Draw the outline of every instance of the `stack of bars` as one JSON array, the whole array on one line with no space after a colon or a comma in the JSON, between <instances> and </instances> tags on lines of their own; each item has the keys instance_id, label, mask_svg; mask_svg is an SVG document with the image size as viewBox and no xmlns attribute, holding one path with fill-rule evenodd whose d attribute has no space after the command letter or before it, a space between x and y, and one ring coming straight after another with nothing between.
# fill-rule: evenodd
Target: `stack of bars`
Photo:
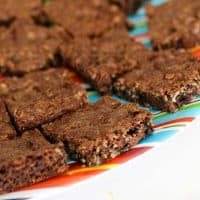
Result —
<instances>
[{"instance_id":1,"label":"stack of bars","mask_svg":"<svg viewBox=\"0 0 200 200\"><path fill-rule=\"evenodd\" d=\"M67 156L82 164L89 166L99 165L130 149L153 131L152 114L146 110L139 108L138 104L168 112L176 112L180 107L189 102L200 92L200 60L192 56L187 48L200 45L200 0L172 0L168 3L157 7L149 6L147 10L149 21L150 35L152 39L153 49L149 49L129 36L128 32L132 25L128 22L126 14L135 11L142 1L134 0L90 0L86 2L82 0L51 0L47 1L33 0L0 0L0 72L3 78L0 82L0 161L0 193L9 192L38 182L66 172L68 168L66 160ZM87 91L78 84L71 81L67 70L60 67L66 65L78 74L103 96L100 100L93 104L88 102ZM114 93L132 102L123 104L109 96Z\"/></svg>"}]
</instances>

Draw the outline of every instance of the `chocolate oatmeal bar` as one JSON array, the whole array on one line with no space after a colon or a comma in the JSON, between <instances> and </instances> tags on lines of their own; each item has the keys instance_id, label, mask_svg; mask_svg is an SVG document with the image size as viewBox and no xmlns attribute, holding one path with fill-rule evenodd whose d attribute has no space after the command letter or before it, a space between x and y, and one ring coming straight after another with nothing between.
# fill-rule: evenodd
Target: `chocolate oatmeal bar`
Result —
<instances>
[{"instance_id":1,"label":"chocolate oatmeal bar","mask_svg":"<svg viewBox=\"0 0 200 200\"><path fill-rule=\"evenodd\" d=\"M43 26L37 26L30 20L16 20L10 27L7 33L0 33L0 37L0 41L4 40L0 45L0 73L8 75L22 75L26 73L43 69L48 68L54 66L58 66L62 61L59 48L61 44L65 43L67 39L67 35L65 31L60 27L56 26L51 28L41 27ZM2 40L1 38L2 34Z\"/></svg>"},{"instance_id":2,"label":"chocolate oatmeal bar","mask_svg":"<svg viewBox=\"0 0 200 200\"><path fill-rule=\"evenodd\" d=\"M13 191L22 187L31 185L33 184L47 179L61 174L67 171L66 154L64 150L62 144L49 144L41 135L39 131L35 130L24 133L22 137L14 140L8 140L0 141L0 148L1 152L0 157L0 194Z\"/></svg>"},{"instance_id":3,"label":"chocolate oatmeal bar","mask_svg":"<svg viewBox=\"0 0 200 200\"><path fill-rule=\"evenodd\" d=\"M182 106L187 103L195 97L195 95L200 94L200 60L196 59L190 53L185 50L179 49L181 50L168 50L156 52L152 52L152 56L150 57L131 72L127 73L116 80L114 84L114 88L117 94L130 100L147 106L153 108L165 111L174 112L178 110Z\"/></svg>"},{"instance_id":4,"label":"chocolate oatmeal bar","mask_svg":"<svg viewBox=\"0 0 200 200\"><path fill-rule=\"evenodd\" d=\"M104 34L105 35L102 37L94 40L90 40L85 38L81 38L75 39L68 43L66 47L65 45L62 50L63 56L69 66L73 69L92 85L97 90L102 93L107 93L111 92L112 88L112 83L115 78L124 73L131 70L137 65L137 61L144 56L140 52L146 53L149 51L141 44L135 41L129 37L127 32L122 29L114 29Z\"/></svg>"},{"instance_id":5,"label":"chocolate oatmeal bar","mask_svg":"<svg viewBox=\"0 0 200 200\"><path fill-rule=\"evenodd\" d=\"M0 0L0 25L8 25L16 19L21 18L28 18L33 17L38 15L39 10L41 6L41 1L39 0Z\"/></svg>"},{"instance_id":6,"label":"chocolate oatmeal bar","mask_svg":"<svg viewBox=\"0 0 200 200\"><path fill-rule=\"evenodd\" d=\"M20 77L8 77L0 81L0 97L6 97L10 94L21 91L25 90L29 90L27 88L47 87L51 85L54 87L62 87L66 84L70 82L67 70L63 68L59 68L57 69L49 69L44 71L38 72L34 72L24 75L26 76ZM76 83L75 86L76 88Z\"/></svg>"},{"instance_id":7,"label":"chocolate oatmeal bar","mask_svg":"<svg viewBox=\"0 0 200 200\"><path fill-rule=\"evenodd\" d=\"M158 7L154 6L149 6L147 10L149 21L150 35L153 45L155 49L166 48L191 48L196 46L200 44L200 17L199 13L200 7L200 0L190 0L192 1L184 0L172 0Z\"/></svg>"},{"instance_id":8,"label":"chocolate oatmeal bar","mask_svg":"<svg viewBox=\"0 0 200 200\"><path fill-rule=\"evenodd\" d=\"M53 54L50 50L49 52L48 46L44 46L38 45L40 46L35 45L37 46L26 47L22 47L19 49L15 47L6 48L1 50L0 51L0 73L6 75L22 75L30 72L39 70L51 67L57 65L56 60L56 56L57 50L56 48Z\"/></svg>"},{"instance_id":9,"label":"chocolate oatmeal bar","mask_svg":"<svg viewBox=\"0 0 200 200\"><path fill-rule=\"evenodd\" d=\"M83 36L93 38L101 35L107 30L114 27L119 27L123 28L127 26L127 21L126 17L120 8L114 4L110 4L108 0L87 0L87 4L84 0L53 0L43 6L43 9L38 20L40 23L47 24L58 24L65 28L72 36L77 37Z\"/></svg>"},{"instance_id":10,"label":"chocolate oatmeal bar","mask_svg":"<svg viewBox=\"0 0 200 200\"><path fill-rule=\"evenodd\" d=\"M124 10L126 14L131 14L135 12L142 4L145 1L143 0L110 0L111 3L114 3L118 5Z\"/></svg>"},{"instance_id":11,"label":"chocolate oatmeal bar","mask_svg":"<svg viewBox=\"0 0 200 200\"><path fill-rule=\"evenodd\" d=\"M21 20L16 20L10 26L8 30L12 33L13 37L13 45L16 46L20 47L21 46L38 44L43 43L49 40L57 42L58 44L68 39L67 34L67 33L62 27L58 26L47 27L35 24L35 22L33 20L29 19L19 19Z\"/></svg>"},{"instance_id":12,"label":"chocolate oatmeal bar","mask_svg":"<svg viewBox=\"0 0 200 200\"><path fill-rule=\"evenodd\" d=\"M143 138L147 136L152 131L151 114L144 110L137 108L136 104L124 104L124 105L110 97L104 97L94 104L89 104L73 113L65 115L61 118L42 126L43 133L51 140L56 141L63 141L67 151L72 158L80 162L89 166L93 166L98 165L110 159L115 157L121 153L128 150L138 143Z\"/></svg>"},{"instance_id":13,"label":"chocolate oatmeal bar","mask_svg":"<svg viewBox=\"0 0 200 200\"><path fill-rule=\"evenodd\" d=\"M29 129L36 127L41 124L48 122L64 114L75 110L80 107L87 102L87 98L86 91L76 84L69 80L66 70L62 69L52 69L47 71L41 72L35 72L21 78L9 78L4 80L0 82L1 94L7 106L9 112L16 126L20 132Z\"/></svg>"},{"instance_id":14,"label":"chocolate oatmeal bar","mask_svg":"<svg viewBox=\"0 0 200 200\"><path fill-rule=\"evenodd\" d=\"M0 141L4 139L11 139L15 137L16 135L16 133L13 127L5 106L2 100L0 98Z\"/></svg>"}]
</instances>

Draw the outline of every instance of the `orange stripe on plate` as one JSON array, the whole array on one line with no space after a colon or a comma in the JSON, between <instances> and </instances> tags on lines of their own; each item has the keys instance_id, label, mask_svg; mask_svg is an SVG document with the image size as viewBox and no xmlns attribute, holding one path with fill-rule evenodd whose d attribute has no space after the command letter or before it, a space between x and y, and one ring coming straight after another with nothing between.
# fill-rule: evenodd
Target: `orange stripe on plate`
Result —
<instances>
[{"instance_id":1,"label":"orange stripe on plate","mask_svg":"<svg viewBox=\"0 0 200 200\"><path fill-rule=\"evenodd\" d=\"M92 171L107 170L112 169L118 166L118 164L103 164L103 165L92 167L84 167L76 169L73 169L69 170L68 174L71 175L79 173L83 173Z\"/></svg>"},{"instance_id":2,"label":"orange stripe on plate","mask_svg":"<svg viewBox=\"0 0 200 200\"><path fill-rule=\"evenodd\" d=\"M199 57L200 57L200 46L197 47L192 49L192 52L194 56Z\"/></svg>"},{"instance_id":3,"label":"orange stripe on plate","mask_svg":"<svg viewBox=\"0 0 200 200\"><path fill-rule=\"evenodd\" d=\"M154 128L156 128L167 125L174 124L178 122L190 122L194 120L194 118L193 117L189 117L187 118L182 118L174 120L169 121L167 122L161 123L157 125L154 126Z\"/></svg>"},{"instance_id":4,"label":"orange stripe on plate","mask_svg":"<svg viewBox=\"0 0 200 200\"><path fill-rule=\"evenodd\" d=\"M193 55L196 57L200 57L200 50L193 52Z\"/></svg>"},{"instance_id":5,"label":"orange stripe on plate","mask_svg":"<svg viewBox=\"0 0 200 200\"><path fill-rule=\"evenodd\" d=\"M95 171L91 171L78 174L69 175L67 174L53 178L47 180L33 185L28 187L26 187L18 191L32 190L37 189L42 189L54 187L68 186L79 182L89 178L90 177L95 176L103 172L103 170L93 170Z\"/></svg>"},{"instance_id":6,"label":"orange stripe on plate","mask_svg":"<svg viewBox=\"0 0 200 200\"><path fill-rule=\"evenodd\" d=\"M196 47L190 50L194 51L192 52L199 50L200 50L200 46L198 46Z\"/></svg>"}]
</instances>

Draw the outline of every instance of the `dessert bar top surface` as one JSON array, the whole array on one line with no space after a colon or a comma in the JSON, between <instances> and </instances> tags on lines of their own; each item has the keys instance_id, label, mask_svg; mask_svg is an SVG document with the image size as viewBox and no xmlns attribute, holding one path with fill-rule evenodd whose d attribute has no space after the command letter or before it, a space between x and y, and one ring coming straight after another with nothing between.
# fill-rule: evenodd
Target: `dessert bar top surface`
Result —
<instances>
[{"instance_id":1,"label":"dessert bar top surface","mask_svg":"<svg viewBox=\"0 0 200 200\"><path fill-rule=\"evenodd\" d=\"M77 84L71 82L68 77L66 70L62 69L52 69L42 72L37 72L31 73L24 77L20 78L9 78L4 80L0 83L0 87L3 88L2 93L10 114L15 122L20 131L33 128L40 124L50 121L58 117L67 112L75 110L83 105L87 100L86 91Z\"/></svg>"},{"instance_id":2,"label":"dessert bar top surface","mask_svg":"<svg viewBox=\"0 0 200 200\"><path fill-rule=\"evenodd\" d=\"M41 6L41 1L39 0L16 0L0 0L0 25L7 25L9 24L17 18L24 18L33 17L38 14L39 9Z\"/></svg>"},{"instance_id":3,"label":"dessert bar top surface","mask_svg":"<svg viewBox=\"0 0 200 200\"><path fill-rule=\"evenodd\" d=\"M199 14L200 6L200 0L190 0L192 1L184 0L173 0L168 2L157 7L153 6L148 7L147 12L149 19L150 36L154 47L157 48L172 48L170 47L181 48L179 47L191 48L195 46L200 44L200 18Z\"/></svg>"},{"instance_id":4,"label":"dessert bar top surface","mask_svg":"<svg viewBox=\"0 0 200 200\"><path fill-rule=\"evenodd\" d=\"M45 5L44 5L43 9L41 13L40 20L44 23L50 23L59 24L65 28L73 36L78 36L94 37L99 36L107 30L113 27L126 27L127 23L126 17L120 8L114 4L110 4L108 0L88 0L86 4L85 1L79 0L72 0L74 1L66 0L53 0Z\"/></svg>"},{"instance_id":5,"label":"dessert bar top surface","mask_svg":"<svg viewBox=\"0 0 200 200\"><path fill-rule=\"evenodd\" d=\"M0 147L1 151L0 160L0 194L13 191L19 188L31 185L38 182L43 181L52 177L62 174L67 171L66 154L64 150L63 144L51 144L46 141L38 130L35 129L24 133L19 139L19 137L13 140L8 140L0 141Z\"/></svg>"},{"instance_id":6,"label":"dessert bar top surface","mask_svg":"<svg viewBox=\"0 0 200 200\"><path fill-rule=\"evenodd\" d=\"M41 88L56 87L63 87L66 85L71 86L72 91L73 90L77 90L77 88L81 90L82 90L76 83L72 83L72 82L69 77L68 73L66 69L58 68L60 69L50 69L43 71L33 72L26 75L22 77L14 77L6 78L0 81L0 96L6 96L18 91L27 91L37 87Z\"/></svg>"},{"instance_id":7,"label":"dessert bar top surface","mask_svg":"<svg viewBox=\"0 0 200 200\"><path fill-rule=\"evenodd\" d=\"M11 161L17 160L19 158L25 157L32 154L35 155L40 152L44 152L45 150L58 148L58 152L59 151L64 154L64 150L63 152L60 150L62 146L61 144L51 144L46 141L38 130L30 130L32 131L24 132L23 136L13 140L4 140L0 141L0 147L1 151L0 160L1 162L6 161L6 162Z\"/></svg>"},{"instance_id":8,"label":"dessert bar top surface","mask_svg":"<svg viewBox=\"0 0 200 200\"><path fill-rule=\"evenodd\" d=\"M100 38L92 40L93 41L83 38L75 39L70 42L63 50L63 56L72 69L76 70L81 76L87 80L100 92L105 93L111 90L112 86L113 79L114 79L125 72L129 71L135 67L139 58L143 58L145 53L149 51L144 46L128 36L128 33L123 29L112 29L104 34L104 36Z\"/></svg>"},{"instance_id":9,"label":"dessert bar top surface","mask_svg":"<svg viewBox=\"0 0 200 200\"><path fill-rule=\"evenodd\" d=\"M115 100L110 97L104 97L96 103L87 105L73 113L64 116L52 122L42 126L45 133L50 137L55 138L55 140L66 140L76 145L81 145L90 144L96 141L110 136L114 134L122 134L125 132L131 131L131 127L135 127L139 124L144 121L151 121L151 114L144 110L138 108L136 104L122 104L116 100Z\"/></svg>"},{"instance_id":10,"label":"dessert bar top surface","mask_svg":"<svg viewBox=\"0 0 200 200\"><path fill-rule=\"evenodd\" d=\"M142 63L131 72L124 75L119 78L116 82L120 81L122 84L131 86L137 90L138 89L150 93L157 95L161 95L174 94L182 89L182 87L186 86L189 84L199 84L200 73L200 60L195 58L187 51L182 49L180 50L169 50L156 52L152 52L151 56L148 57L147 61L141 62Z\"/></svg>"},{"instance_id":11,"label":"dessert bar top surface","mask_svg":"<svg viewBox=\"0 0 200 200\"><path fill-rule=\"evenodd\" d=\"M47 68L59 65L61 61L57 58L59 58L59 48L61 44L65 43L68 37L65 31L61 27L55 26L50 28L37 25L30 19L21 19L13 22L8 29L2 28L2 32L0 32L0 73L8 75L22 75L29 72Z\"/></svg>"},{"instance_id":12,"label":"dessert bar top surface","mask_svg":"<svg viewBox=\"0 0 200 200\"><path fill-rule=\"evenodd\" d=\"M49 40L59 44L67 35L66 31L61 27L56 25L51 27L42 26L35 23L32 19L26 18L24 19L20 19L16 20L8 27L0 27L2 30L0 33L0 39L1 43L0 46L1 48L12 47L14 46L19 48L22 46L29 46L44 43ZM7 46L3 44L7 42Z\"/></svg>"},{"instance_id":13,"label":"dessert bar top surface","mask_svg":"<svg viewBox=\"0 0 200 200\"><path fill-rule=\"evenodd\" d=\"M138 108L136 104L121 104L119 101L112 99L112 97L105 96L96 103L86 105L82 108L72 113L55 120L55 121L42 126L42 130L46 137L53 141L63 141L68 154L75 160L89 166L95 166L115 157L121 153L128 150L138 143L142 139L152 132L152 115L146 111Z\"/></svg>"}]
</instances>

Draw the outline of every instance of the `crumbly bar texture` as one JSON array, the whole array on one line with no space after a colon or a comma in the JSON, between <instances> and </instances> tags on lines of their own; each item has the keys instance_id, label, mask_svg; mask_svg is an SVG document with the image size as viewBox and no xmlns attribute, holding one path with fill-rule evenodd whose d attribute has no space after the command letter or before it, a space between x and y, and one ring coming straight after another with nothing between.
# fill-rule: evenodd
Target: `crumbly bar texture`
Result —
<instances>
[{"instance_id":1,"label":"crumbly bar texture","mask_svg":"<svg viewBox=\"0 0 200 200\"><path fill-rule=\"evenodd\" d=\"M0 141L6 139L11 139L15 137L16 137L16 132L13 126L12 125L11 121L7 112L6 109L5 105L1 99L0 100Z\"/></svg>"},{"instance_id":2,"label":"crumbly bar texture","mask_svg":"<svg viewBox=\"0 0 200 200\"><path fill-rule=\"evenodd\" d=\"M186 50L181 49L179 50L166 50L164 51L152 52L152 56L149 57L147 61L145 61L131 72L123 75L115 81L114 86L115 91L119 96L124 97L134 102L137 102L151 108L157 109L165 111L174 112L178 110L182 106L192 100L196 95L200 94L200 75L199 71L200 67L200 60L195 58Z\"/></svg>"},{"instance_id":3,"label":"crumbly bar texture","mask_svg":"<svg viewBox=\"0 0 200 200\"><path fill-rule=\"evenodd\" d=\"M103 37L97 39L91 40L84 38L75 39L69 42L67 46L63 46L62 51L63 57L67 64L79 74L87 81L97 90L102 93L110 93L112 89L112 81L120 75L124 73L133 69L137 64L139 57L142 57L141 51L144 52L148 51L143 45L137 42L132 38L130 38L125 30L121 29L113 29L105 33Z\"/></svg>"},{"instance_id":4,"label":"crumbly bar texture","mask_svg":"<svg viewBox=\"0 0 200 200\"><path fill-rule=\"evenodd\" d=\"M125 15L119 6L114 4L110 4L108 0L87 0L87 4L82 0L53 0L48 3L44 5L41 13L38 19L39 23L48 24L58 24L65 28L73 37L78 37L82 36L91 38L100 36L107 30L114 27L127 27L127 20Z\"/></svg>"},{"instance_id":5,"label":"crumbly bar texture","mask_svg":"<svg viewBox=\"0 0 200 200\"><path fill-rule=\"evenodd\" d=\"M0 48L3 48L4 47L13 45L13 34L8 27L0 26Z\"/></svg>"},{"instance_id":6,"label":"crumbly bar texture","mask_svg":"<svg viewBox=\"0 0 200 200\"><path fill-rule=\"evenodd\" d=\"M200 17L199 13L200 7L200 0L190 0L192 1L184 0L172 0L158 7L154 6L149 6L147 10L149 21L150 35L153 45L155 49L176 48L191 48L200 45Z\"/></svg>"},{"instance_id":7,"label":"crumbly bar texture","mask_svg":"<svg viewBox=\"0 0 200 200\"><path fill-rule=\"evenodd\" d=\"M116 4L122 8L125 12L125 13L129 15L130 14L134 13L142 4L145 1L143 0L110 0L110 2Z\"/></svg>"},{"instance_id":8,"label":"crumbly bar texture","mask_svg":"<svg viewBox=\"0 0 200 200\"><path fill-rule=\"evenodd\" d=\"M19 18L31 18L37 15L41 6L41 1L39 0L16 0L0 0L0 25L4 25L6 26L10 24L15 20Z\"/></svg>"},{"instance_id":9,"label":"crumbly bar texture","mask_svg":"<svg viewBox=\"0 0 200 200\"><path fill-rule=\"evenodd\" d=\"M67 35L63 28L57 26L49 28L35 25L32 20L28 19L20 19L22 20L17 20L10 26L8 30L3 31L0 34L0 73L7 75L23 75L30 72L40 70L51 67L58 66L62 61L60 54L59 46L67 41Z\"/></svg>"},{"instance_id":10,"label":"crumbly bar texture","mask_svg":"<svg viewBox=\"0 0 200 200\"><path fill-rule=\"evenodd\" d=\"M0 84L2 96L7 106L9 112L16 126L20 132L29 129L36 127L41 124L48 122L64 114L75 110L80 107L87 102L87 96L86 91L76 84L69 80L66 70L62 69L51 69L46 71L41 72L37 72L31 73L21 78L10 78L3 80Z\"/></svg>"},{"instance_id":11,"label":"crumbly bar texture","mask_svg":"<svg viewBox=\"0 0 200 200\"><path fill-rule=\"evenodd\" d=\"M43 132L48 139L55 141L63 141L67 151L72 158L80 162L89 166L93 166L98 165L110 159L115 157L121 153L128 150L138 143L143 138L152 132L151 114L144 110L140 109L134 104L124 104L124 105L110 97L104 97L94 104L89 104L75 112L65 116L50 123L42 126Z\"/></svg>"},{"instance_id":12,"label":"crumbly bar texture","mask_svg":"<svg viewBox=\"0 0 200 200\"><path fill-rule=\"evenodd\" d=\"M33 184L47 179L61 174L67 171L66 154L62 144L50 144L41 136L40 132L36 130L32 130L24 133L22 137L14 140L8 140L0 141L0 147L1 151L0 158L0 194L13 191L22 187L31 185Z\"/></svg>"},{"instance_id":13,"label":"crumbly bar texture","mask_svg":"<svg viewBox=\"0 0 200 200\"><path fill-rule=\"evenodd\" d=\"M55 54L50 51L49 52L48 45L46 49L46 46L42 47L33 46L31 47L24 47L19 49L14 47L8 48L1 50L0 51L0 70L1 74L8 75L16 75L20 76L30 72L40 70L51 67L56 66L56 52L55 50Z\"/></svg>"},{"instance_id":14,"label":"crumbly bar texture","mask_svg":"<svg viewBox=\"0 0 200 200\"><path fill-rule=\"evenodd\" d=\"M63 39L67 34L65 30L61 27L56 25L51 27L42 26L37 24L31 19L27 18L29 19L22 19L16 20L11 24L7 30L11 33L12 37L11 39L13 43L12 47L13 46L17 46L18 47L22 46L39 44L49 40L52 41L60 42L61 43Z\"/></svg>"}]
</instances>

